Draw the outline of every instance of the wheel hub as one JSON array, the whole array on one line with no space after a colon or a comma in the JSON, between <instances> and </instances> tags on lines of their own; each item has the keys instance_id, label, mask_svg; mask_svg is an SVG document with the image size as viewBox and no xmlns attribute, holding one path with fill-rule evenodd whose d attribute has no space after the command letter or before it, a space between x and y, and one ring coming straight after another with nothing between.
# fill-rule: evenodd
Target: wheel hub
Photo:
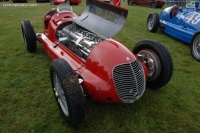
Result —
<instances>
[{"instance_id":1,"label":"wheel hub","mask_svg":"<svg viewBox=\"0 0 200 133\"><path fill-rule=\"evenodd\" d=\"M197 45L197 51L199 55L200 53L200 44Z\"/></svg>"},{"instance_id":2,"label":"wheel hub","mask_svg":"<svg viewBox=\"0 0 200 133\"><path fill-rule=\"evenodd\" d=\"M148 28L151 30L154 24L153 18L154 19L153 15L151 15L149 19Z\"/></svg>"},{"instance_id":3,"label":"wheel hub","mask_svg":"<svg viewBox=\"0 0 200 133\"><path fill-rule=\"evenodd\" d=\"M200 45L199 38L200 40L200 35L196 36L193 42L192 50L194 50L192 52L194 53L192 53L195 58L199 60L200 58Z\"/></svg>"},{"instance_id":4,"label":"wheel hub","mask_svg":"<svg viewBox=\"0 0 200 133\"><path fill-rule=\"evenodd\" d=\"M60 97L58 93L55 89L54 87L55 93L56 98L59 98Z\"/></svg>"},{"instance_id":5,"label":"wheel hub","mask_svg":"<svg viewBox=\"0 0 200 133\"><path fill-rule=\"evenodd\" d=\"M148 76L151 77L152 77L155 72L155 70L154 61L152 59L148 58L147 59L146 66L148 66L148 72L149 70Z\"/></svg>"},{"instance_id":6,"label":"wheel hub","mask_svg":"<svg viewBox=\"0 0 200 133\"><path fill-rule=\"evenodd\" d=\"M24 39L25 45L27 48L27 42L25 34L24 33Z\"/></svg>"},{"instance_id":7,"label":"wheel hub","mask_svg":"<svg viewBox=\"0 0 200 133\"><path fill-rule=\"evenodd\" d=\"M160 61L159 59L153 51L147 50L141 50L137 55L138 59L143 63L144 63L148 70L148 78L149 82L151 80L153 80L157 79L160 74L161 70L159 69L161 68Z\"/></svg>"},{"instance_id":8,"label":"wheel hub","mask_svg":"<svg viewBox=\"0 0 200 133\"><path fill-rule=\"evenodd\" d=\"M200 48L200 44L198 44L197 46L198 50Z\"/></svg>"},{"instance_id":9,"label":"wheel hub","mask_svg":"<svg viewBox=\"0 0 200 133\"><path fill-rule=\"evenodd\" d=\"M55 88L53 88L54 90L55 97L57 100L57 101L59 104L63 112L66 116L69 116L68 106L67 103L64 93L62 86L60 82L56 73L54 73L53 76L53 80Z\"/></svg>"}]
</instances>

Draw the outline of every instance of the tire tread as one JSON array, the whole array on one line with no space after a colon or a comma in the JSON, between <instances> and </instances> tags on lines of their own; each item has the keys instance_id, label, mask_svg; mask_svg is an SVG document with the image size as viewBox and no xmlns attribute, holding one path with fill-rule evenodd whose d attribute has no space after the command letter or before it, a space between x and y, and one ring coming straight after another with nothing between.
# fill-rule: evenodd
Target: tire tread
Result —
<instances>
[{"instance_id":1,"label":"tire tread","mask_svg":"<svg viewBox=\"0 0 200 133\"><path fill-rule=\"evenodd\" d=\"M85 115L84 96L74 72L70 65L63 59L55 59L51 64L50 69L50 73L52 85L52 87L54 87L53 78L53 71L57 71L56 72L59 78L64 91L68 106L69 112L69 117L66 116L62 111L58 103L58 105L60 110L63 117L68 123L70 125L73 127L77 127L79 125L84 121Z\"/></svg>"}]
</instances>

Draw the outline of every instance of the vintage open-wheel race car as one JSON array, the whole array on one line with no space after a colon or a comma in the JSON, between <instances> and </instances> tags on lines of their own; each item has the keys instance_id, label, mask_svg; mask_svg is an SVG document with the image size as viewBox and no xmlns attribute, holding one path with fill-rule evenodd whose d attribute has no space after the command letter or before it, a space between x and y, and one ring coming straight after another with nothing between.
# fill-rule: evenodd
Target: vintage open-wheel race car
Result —
<instances>
[{"instance_id":1,"label":"vintage open-wheel race car","mask_svg":"<svg viewBox=\"0 0 200 133\"><path fill-rule=\"evenodd\" d=\"M113 36L120 31L126 21L128 10L126 9L98 1L88 0L85 11L79 16L74 13L68 4L58 5L57 10L50 10L44 17L44 29L42 33L35 33L31 23L29 20L23 20L21 24L23 36L26 48L30 52L36 52L36 41L41 42L47 54L52 61L50 68L50 77L55 98L61 113L63 117L71 126L76 127L84 121L85 113L85 108L84 104L86 95L95 101L113 103L132 103L139 99L143 94L146 87L156 89L163 87L170 81L173 71L173 66L172 59L168 51L163 45L156 41L150 40L145 40L138 43L132 51L131 51L122 44L111 38Z\"/></svg>"},{"instance_id":2,"label":"vintage open-wheel race car","mask_svg":"<svg viewBox=\"0 0 200 133\"><path fill-rule=\"evenodd\" d=\"M187 44L189 44L190 48L191 55L198 61L200 61L200 14L195 7L188 7L184 8L176 5L165 8L161 11L159 15L157 12L151 12L148 17L147 20L147 30L153 33L154 33L160 28L162 32Z\"/></svg>"}]
</instances>

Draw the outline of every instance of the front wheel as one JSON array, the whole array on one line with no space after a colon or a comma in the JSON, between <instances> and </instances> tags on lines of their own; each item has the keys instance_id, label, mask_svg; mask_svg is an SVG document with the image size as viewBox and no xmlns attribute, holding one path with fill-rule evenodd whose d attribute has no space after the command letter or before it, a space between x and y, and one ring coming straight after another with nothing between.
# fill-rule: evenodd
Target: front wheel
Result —
<instances>
[{"instance_id":1,"label":"front wheel","mask_svg":"<svg viewBox=\"0 0 200 133\"><path fill-rule=\"evenodd\" d=\"M192 43L190 45L190 51L193 57L198 61L200 61L200 31L198 32L194 35L194 36L192 40Z\"/></svg>"},{"instance_id":2,"label":"front wheel","mask_svg":"<svg viewBox=\"0 0 200 133\"><path fill-rule=\"evenodd\" d=\"M148 71L147 87L149 88L156 89L160 88L167 84L170 80L172 76L173 72L173 64L172 59L167 49L161 44L155 41L151 40L146 40L141 42L140 42L134 47L133 52L137 56L141 63L143 63L146 67Z\"/></svg>"},{"instance_id":3,"label":"front wheel","mask_svg":"<svg viewBox=\"0 0 200 133\"><path fill-rule=\"evenodd\" d=\"M66 121L67 123L73 127L76 127L84 121L85 113L85 109L84 102L85 104L84 96L82 88L78 82L78 80L73 70L69 64L63 59L57 59L53 61L50 66L50 74L52 86L54 94L54 96L58 105L60 111L63 117Z\"/></svg>"},{"instance_id":4,"label":"front wheel","mask_svg":"<svg viewBox=\"0 0 200 133\"><path fill-rule=\"evenodd\" d=\"M149 14L147 21L147 30L154 33L158 30L159 24L159 17L158 13L154 12L153 12Z\"/></svg>"}]
</instances>

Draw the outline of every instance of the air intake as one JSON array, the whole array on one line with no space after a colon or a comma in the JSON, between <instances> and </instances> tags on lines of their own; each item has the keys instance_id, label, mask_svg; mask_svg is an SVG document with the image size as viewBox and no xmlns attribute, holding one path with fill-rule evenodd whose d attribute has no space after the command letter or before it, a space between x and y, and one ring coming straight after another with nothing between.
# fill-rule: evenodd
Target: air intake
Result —
<instances>
[{"instance_id":1,"label":"air intake","mask_svg":"<svg viewBox=\"0 0 200 133\"><path fill-rule=\"evenodd\" d=\"M116 89L117 92L121 100L125 103L131 103L139 99L142 95L145 89L146 85L145 75L143 70L142 66L138 60L135 61L131 63L123 64L122 64L115 67L113 71L113 76L114 82Z\"/></svg>"}]
</instances>

